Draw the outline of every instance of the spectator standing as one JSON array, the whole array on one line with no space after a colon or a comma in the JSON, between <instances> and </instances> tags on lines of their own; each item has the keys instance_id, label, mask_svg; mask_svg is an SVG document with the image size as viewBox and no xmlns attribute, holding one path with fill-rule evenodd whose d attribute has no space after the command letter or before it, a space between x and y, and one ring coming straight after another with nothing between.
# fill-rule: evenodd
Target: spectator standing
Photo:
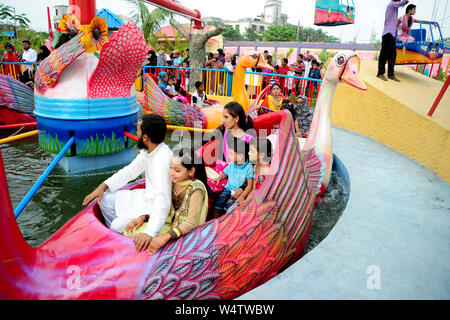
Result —
<instances>
[{"instance_id":1,"label":"spectator standing","mask_svg":"<svg viewBox=\"0 0 450 320\"><path fill-rule=\"evenodd\" d=\"M209 92L210 94L214 94L215 93L215 89L218 84L219 87L219 95L223 86L223 72L219 71L211 71L210 80ZM224 64L219 59L219 52L214 50L213 54L213 58L208 60L205 65L211 67L211 69L217 69L221 70L224 69ZM216 78L218 78L218 83L216 82ZM218 73L220 74L215 74Z\"/></svg>"},{"instance_id":2,"label":"spectator standing","mask_svg":"<svg viewBox=\"0 0 450 320\"><path fill-rule=\"evenodd\" d=\"M15 49L13 45L9 43L6 43L4 47L5 47L5 51L3 55L3 62L19 62L19 59L15 53L14 54ZM4 65L4 73L12 77L16 77L19 76L19 65Z\"/></svg>"},{"instance_id":3,"label":"spectator standing","mask_svg":"<svg viewBox=\"0 0 450 320\"><path fill-rule=\"evenodd\" d=\"M311 69L312 69L312 62L314 59L314 57L310 54L308 54L306 60L307 61L304 61L305 68L305 72L304 73L305 77L308 77Z\"/></svg>"},{"instance_id":4,"label":"spectator standing","mask_svg":"<svg viewBox=\"0 0 450 320\"><path fill-rule=\"evenodd\" d=\"M39 63L41 62L51 54L51 53L48 48L45 45L40 47L40 52L37 56L37 62Z\"/></svg>"},{"instance_id":5,"label":"spectator standing","mask_svg":"<svg viewBox=\"0 0 450 320\"><path fill-rule=\"evenodd\" d=\"M278 74L283 75L288 75L289 70L290 72L290 68L288 65L288 60L287 58L283 58L281 63L281 67L278 70ZM284 91L286 79L286 77L280 77L279 84L280 82L281 87L283 90Z\"/></svg>"},{"instance_id":6,"label":"spectator standing","mask_svg":"<svg viewBox=\"0 0 450 320\"><path fill-rule=\"evenodd\" d=\"M186 56L183 61L184 62L188 63L187 64L188 67L190 64L190 52L188 47L185 51Z\"/></svg>"},{"instance_id":7,"label":"spectator standing","mask_svg":"<svg viewBox=\"0 0 450 320\"><path fill-rule=\"evenodd\" d=\"M164 66L166 65L166 61L165 52L162 50L160 50L157 55L157 64L155 65L160 66Z\"/></svg>"},{"instance_id":8,"label":"spectator standing","mask_svg":"<svg viewBox=\"0 0 450 320\"><path fill-rule=\"evenodd\" d=\"M24 51L22 55L22 59L20 59L20 62L28 62L32 63L37 61L37 52L33 49L31 47L30 41L26 40L23 41ZM33 66L31 65L25 65L25 70L32 69L33 69Z\"/></svg>"},{"instance_id":9,"label":"spectator standing","mask_svg":"<svg viewBox=\"0 0 450 320\"><path fill-rule=\"evenodd\" d=\"M224 65L226 61L225 57L225 54L223 50L223 49L220 48L217 50L219 54L218 60L219 59Z\"/></svg>"},{"instance_id":10,"label":"spectator standing","mask_svg":"<svg viewBox=\"0 0 450 320\"><path fill-rule=\"evenodd\" d=\"M384 81L387 81L387 79L384 74L385 74L385 69L386 61L388 64L388 78L395 81L399 82L400 80L395 76L394 72L394 68L397 54L396 49L395 38L395 34L397 26L398 8L403 6L407 4L410 0L393 0L386 6L384 29L382 35L382 41L380 53L379 57L378 70L377 77Z\"/></svg>"},{"instance_id":11,"label":"spectator standing","mask_svg":"<svg viewBox=\"0 0 450 320\"><path fill-rule=\"evenodd\" d=\"M180 56L180 52L178 50L174 50L173 53L174 60L173 61L173 66L175 67L182 67L183 62L183 58ZM176 89L177 89L177 91L181 84L181 68L179 70L175 69L177 74Z\"/></svg>"},{"instance_id":12,"label":"spectator standing","mask_svg":"<svg viewBox=\"0 0 450 320\"><path fill-rule=\"evenodd\" d=\"M269 75L264 75L263 78L263 90L270 82L271 76ZM271 55L267 55L265 59L268 64L273 67L273 61L272 63L273 58ZM262 69L263 73L272 73L272 70L270 69ZM266 53L267 51L267 50L263 52Z\"/></svg>"}]
</instances>

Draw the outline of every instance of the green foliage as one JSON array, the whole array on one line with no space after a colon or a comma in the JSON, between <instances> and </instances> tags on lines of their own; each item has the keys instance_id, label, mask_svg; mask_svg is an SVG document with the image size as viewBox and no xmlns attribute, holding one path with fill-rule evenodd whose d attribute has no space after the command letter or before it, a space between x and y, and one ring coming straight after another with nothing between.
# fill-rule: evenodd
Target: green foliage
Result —
<instances>
[{"instance_id":1,"label":"green foliage","mask_svg":"<svg viewBox=\"0 0 450 320\"><path fill-rule=\"evenodd\" d=\"M292 26L271 25L267 30L263 31L263 40L266 41L295 41L296 39L296 28Z\"/></svg>"},{"instance_id":2,"label":"green foliage","mask_svg":"<svg viewBox=\"0 0 450 320\"><path fill-rule=\"evenodd\" d=\"M238 41L243 39L243 37L238 29L236 29L229 25L227 25L224 29L222 33L222 37L223 36L225 40L230 41Z\"/></svg>"},{"instance_id":3,"label":"green foliage","mask_svg":"<svg viewBox=\"0 0 450 320\"><path fill-rule=\"evenodd\" d=\"M244 36L245 40L252 41L257 41L262 39L263 38L262 35L252 28L246 28L246 33L245 31Z\"/></svg>"},{"instance_id":4,"label":"green foliage","mask_svg":"<svg viewBox=\"0 0 450 320\"><path fill-rule=\"evenodd\" d=\"M448 38L444 38L444 40L445 46L446 46L450 47L450 37L446 37Z\"/></svg>"},{"instance_id":5,"label":"green foliage","mask_svg":"<svg viewBox=\"0 0 450 320\"><path fill-rule=\"evenodd\" d=\"M329 51L325 49L326 50L321 51L318 55L319 60L323 63L325 64L328 60L329 59L335 56L336 52L329 52Z\"/></svg>"},{"instance_id":6,"label":"green foliage","mask_svg":"<svg viewBox=\"0 0 450 320\"><path fill-rule=\"evenodd\" d=\"M151 36L162 27L173 14L165 9L157 8L150 12L145 3L141 0L126 0L134 7L133 16L130 18L135 22L136 26L140 27L148 44Z\"/></svg>"},{"instance_id":7,"label":"green foliage","mask_svg":"<svg viewBox=\"0 0 450 320\"><path fill-rule=\"evenodd\" d=\"M293 53L294 49L295 48L289 48L289 50L285 55L277 52L272 53L273 60L274 64L278 64L278 61L281 65L281 62L284 58L289 59L290 55Z\"/></svg>"},{"instance_id":8,"label":"green foliage","mask_svg":"<svg viewBox=\"0 0 450 320\"><path fill-rule=\"evenodd\" d=\"M182 51L189 48L189 41L183 38L183 37L176 29L172 27L174 36L174 41L169 40L168 36L166 34L162 34L161 37L164 38L164 41L159 41L157 35L153 34L149 37L148 42L154 49L157 53L159 50L163 50L168 53L174 51L172 50L177 50Z\"/></svg>"}]
</instances>

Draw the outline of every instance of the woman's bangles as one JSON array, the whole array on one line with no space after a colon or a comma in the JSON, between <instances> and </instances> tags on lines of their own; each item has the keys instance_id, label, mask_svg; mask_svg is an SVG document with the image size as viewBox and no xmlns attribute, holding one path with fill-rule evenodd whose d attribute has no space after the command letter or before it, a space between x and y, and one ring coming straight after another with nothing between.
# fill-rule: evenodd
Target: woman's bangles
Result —
<instances>
[{"instance_id":1,"label":"woman's bangles","mask_svg":"<svg viewBox=\"0 0 450 320\"><path fill-rule=\"evenodd\" d=\"M175 239L179 238L182 234L181 230L177 227L175 227L168 231L169 234L171 239Z\"/></svg>"}]
</instances>

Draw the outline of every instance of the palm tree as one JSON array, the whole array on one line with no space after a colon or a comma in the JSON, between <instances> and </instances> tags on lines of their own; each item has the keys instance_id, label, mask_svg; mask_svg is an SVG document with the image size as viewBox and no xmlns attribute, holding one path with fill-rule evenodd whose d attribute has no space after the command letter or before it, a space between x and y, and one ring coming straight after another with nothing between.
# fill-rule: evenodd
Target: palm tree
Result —
<instances>
[{"instance_id":1,"label":"palm tree","mask_svg":"<svg viewBox=\"0 0 450 320\"><path fill-rule=\"evenodd\" d=\"M150 37L158 30L161 28L168 18L172 17L172 13L164 9L157 8L150 12L146 5L143 1L139 0L127 0L135 9L131 18L136 24L137 26L141 28L145 39L147 43L150 41Z\"/></svg>"},{"instance_id":2,"label":"palm tree","mask_svg":"<svg viewBox=\"0 0 450 320\"><path fill-rule=\"evenodd\" d=\"M14 15L14 17L12 19L19 24L19 26L24 28L29 27L29 23L31 22L29 18L28 17L27 18L25 13L20 14Z\"/></svg>"},{"instance_id":3,"label":"palm tree","mask_svg":"<svg viewBox=\"0 0 450 320\"><path fill-rule=\"evenodd\" d=\"M10 6L5 5L0 3L0 20L11 19L14 17L14 16L13 11L14 13L14 8Z\"/></svg>"}]
</instances>

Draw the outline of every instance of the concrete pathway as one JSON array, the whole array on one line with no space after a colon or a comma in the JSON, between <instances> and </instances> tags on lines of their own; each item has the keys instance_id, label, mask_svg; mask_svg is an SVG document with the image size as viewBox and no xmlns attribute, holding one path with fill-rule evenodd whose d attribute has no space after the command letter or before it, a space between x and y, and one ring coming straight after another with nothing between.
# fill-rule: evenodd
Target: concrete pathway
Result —
<instances>
[{"instance_id":1,"label":"concrete pathway","mask_svg":"<svg viewBox=\"0 0 450 320\"><path fill-rule=\"evenodd\" d=\"M417 162L374 140L340 128L333 128L334 152L342 161L349 172L351 188L349 201L343 214L328 236L316 247L296 263L275 278L239 298L243 300L250 299L262 300L267 299L297 300L304 299L450 299L450 186L433 172Z\"/></svg>"}]
</instances>

